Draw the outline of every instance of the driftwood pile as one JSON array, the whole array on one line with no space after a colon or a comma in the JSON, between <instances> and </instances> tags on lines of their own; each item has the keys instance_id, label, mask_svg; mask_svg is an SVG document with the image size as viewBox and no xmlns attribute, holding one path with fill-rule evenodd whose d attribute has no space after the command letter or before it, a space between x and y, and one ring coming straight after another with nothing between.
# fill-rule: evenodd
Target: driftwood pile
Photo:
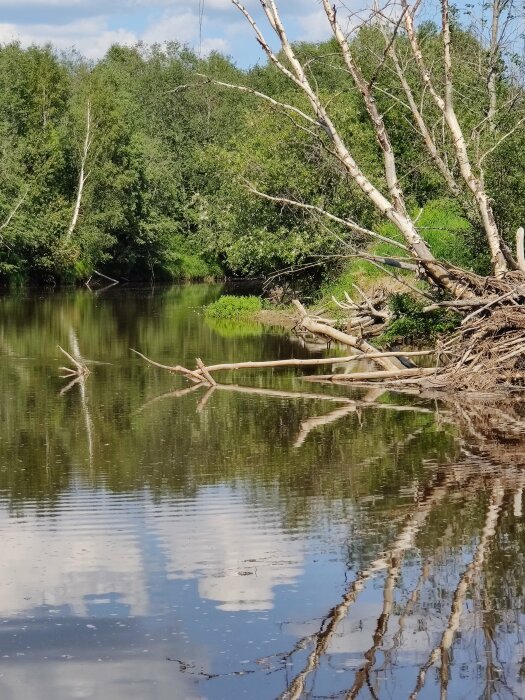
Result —
<instances>
[{"instance_id":1,"label":"driftwood pile","mask_svg":"<svg viewBox=\"0 0 525 700\"><path fill-rule=\"evenodd\" d=\"M449 308L464 316L457 331L447 338L438 342L435 349L436 362L432 368L408 368L401 355L396 356L405 366L396 373L393 367L381 367L378 371L346 374L318 375L306 377L312 381L357 382L380 382L393 388L411 387L429 391L468 391L478 393L503 393L525 389L525 287L521 273L512 273L503 278L479 278L471 274L468 285L478 292L464 299L442 301L428 305L424 310L429 312L439 308ZM296 302L302 324L328 337L333 337L332 330L322 326L322 321L312 319L301 305ZM366 357L370 357L370 350L361 344L360 348ZM356 343L354 347L358 347L359 338L352 338Z\"/></svg>"},{"instance_id":2,"label":"driftwood pile","mask_svg":"<svg viewBox=\"0 0 525 700\"><path fill-rule=\"evenodd\" d=\"M367 295L357 284L352 285L361 298L356 300L350 296L348 292L344 292L344 300L338 300L332 295L332 300L336 307L345 312L344 324L347 332L356 333L363 337L372 337L380 335L386 328L392 319L392 313L389 308L387 295L382 289L371 295ZM337 322L333 321L324 321L333 325Z\"/></svg>"},{"instance_id":3,"label":"driftwood pile","mask_svg":"<svg viewBox=\"0 0 525 700\"><path fill-rule=\"evenodd\" d=\"M436 378L429 380L431 387L451 390L468 390L480 392L499 390L505 392L512 390L525 389L525 306L513 306L506 305L487 310L482 314L463 322L458 330L445 342L440 345L440 353L447 362Z\"/></svg>"},{"instance_id":4,"label":"driftwood pile","mask_svg":"<svg viewBox=\"0 0 525 700\"><path fill-rule=\"evenodd\" d=\"M443 418L454 424L472 453L487 460L501 468L520 469L521 478L525 479L523 471L525 464L525 396L513 394L512 397L494 399L490 397L482 398L476 401L464 402L447 393L447 413Z\"/></svg>"},{"instance_id":5,"label":"driftwood pile","mask_svg":"<svg viewBox=\"0 0 525 700\"><path fill-rule=\"evenodd\" d=\"M475 291L460 299L438 301L428 305L425 310L430 311L439 308L450 308L464 316L457 331L447 338L437 342L435 349L412 352L393 351L381 352L370 343L369 337L383 331L391 318L385 294L377 294L372 298L356 287L361 299L357 302L347 293L343 301L334 300L338 307L348 313L348 319L327 318L319 313L310 312L297 300L293 300L298 316L297 328L326 340L352 348L352 354L344 357L229 363L206 366L200 358L196 358L196 368L190 369L177 364L173 366L161 364L134 350L138 355L151 364L172 373L179 373L195 384L215 385L214 372L230 370L294 367L337 366L338 372L324 375L318 374L303 377L311 381L361 384L378 383L385 387L431 392L452 391L468 391L480 394L492 394L525 389L525 286L522 273L511 273L502 278L483 278L469 275L468 288ZM431 367L415 365L413 358L434 354L436 360ZM371 363L358 371L347 371L358 359Z\"/></svg>"}]
</instances>

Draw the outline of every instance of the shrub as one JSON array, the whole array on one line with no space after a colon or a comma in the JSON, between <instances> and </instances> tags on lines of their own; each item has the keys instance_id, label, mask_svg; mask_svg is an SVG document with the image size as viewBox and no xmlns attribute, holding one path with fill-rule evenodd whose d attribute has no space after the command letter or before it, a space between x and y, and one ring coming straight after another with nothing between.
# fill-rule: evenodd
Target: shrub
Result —
<instances>
[{"instance_id":1,"label":"shrub","mask_svg":"<svg viewBox=\"0 0 525 700\"><path fill-rule=\"evenodd\" d=\"M432 340L442 333L450 332L456 328L459 320L457 314L446 310L438 310L427 313L423 312L424 305L409 294L398 294L393 294L389 302L394 315L394 319L380 339L381 344L396 343L412 343L427 340Z\"/></svg>"},{"instance_id":2,"label":"shrub","mask_svg":"<svg viewBox=\"0 0 525 700\"><path fill-rule=\"evenodd\" d=\"M262 302L260 298L255 296L241 296L223 295L216 301L206 306L205 313L209 318L222 319L240 320L249 318L258 312L262 310Z\"/></svg>"}]
</instances>

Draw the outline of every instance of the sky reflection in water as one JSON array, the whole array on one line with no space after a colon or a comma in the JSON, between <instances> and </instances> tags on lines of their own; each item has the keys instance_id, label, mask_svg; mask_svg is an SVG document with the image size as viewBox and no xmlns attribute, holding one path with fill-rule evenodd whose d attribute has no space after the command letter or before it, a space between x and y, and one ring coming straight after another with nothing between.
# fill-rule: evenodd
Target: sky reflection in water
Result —
<instances>
[{"instance_id":1,"label":"sky reflection in water","mask_svg":"<svg viewBox=\"0 0 525 700\"><path fill-rule=\"evenodd\" d=\"M309 350L279 331L268 331L207 325L200 308L219 293L219 287L196 285L155 292L114 290L99 296L83 292L6 296L0 299L0 523L3 565L0 580L0 697L12 699L119 698L354 697L524 697L523 588L525 577L521 471L508 457L497 467L472 439L466 451L459 440L465 418L456 419L449 409L402 397L356 394L357 404L350 407L344 388L315 387L331 399L294 399L289 392L311 390L292 371L235 376L238 384L275 390L275 395L218 390L204 400L202 390L175 397L183 382L143 364L128 351L135 346L160 361L192 364L196 354L208 361L307 356ZM60 396L57 343L70 348L77 342L84 356L99 361L83 384Z\"/></svg>"}]
</instances>

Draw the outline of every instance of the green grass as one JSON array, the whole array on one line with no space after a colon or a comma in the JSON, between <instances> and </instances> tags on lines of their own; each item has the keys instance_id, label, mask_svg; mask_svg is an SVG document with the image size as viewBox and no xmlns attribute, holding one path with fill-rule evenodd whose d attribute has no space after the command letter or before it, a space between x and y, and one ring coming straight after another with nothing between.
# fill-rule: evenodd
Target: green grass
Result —
<instances>
[{"instance_id":1,"label":"green grass","mask_svg":"<svg viewBox=\"0 0 525 700\"><path fill-rule=\"evenodd\" d=\"M255 321L245 320L216 318L207 316L206 321L207 326L220 336L227 339L237 339L261 336L264 329L262 324Z\"/></svg>"},{"instance_id":2,"label":"green grass","mask_svg":"<svg viewBox=\"0 0 525 700\"><path fill-rule=\"evenodd\" d=\"M428 202L422 210L411 211L412 217L421 236L426 242L435 258L483 274L490 270L490 260L485 251L486 246L480 246L476 234L471 225L462 214L456 202L444 198ZM373 252L379 255L402 255L403 252L388 244L381 243L373 247ZM396 228L390 222L379 227L378 232L392 239L402 241L401 237Z\"/></svg>"},{"instance_id":3,"label":"green grass","mask_svg":"<svg viewBox=\"0 0 525 700\"><path fill-rule=\"evenodd\" d=\"M490 261L485 251L485 247L476 243L476 233L470 224L462 215L455 203L447 199L439 199L427 203L421 212L417 210L410 211L422 236L436 258L485 275L490 268ZM355 283L367 290L372 286L379 286L384 279L385 285L389 289L388 278L375 264L359 259L351 259L345 266L323 284L320 291L322 303L330 302L332 295L341 300L346 290L352 294L352 284ZM392 244L372 241L366 250L372 255L388 257L404 257L410 255ZM377 228L377 232L396 241L403 242L402 236L392 224L386 223ZM398 270L396 274L400 277L406 277L412 285L424 286L412 273Z\"/></svg>"}]
</instances>

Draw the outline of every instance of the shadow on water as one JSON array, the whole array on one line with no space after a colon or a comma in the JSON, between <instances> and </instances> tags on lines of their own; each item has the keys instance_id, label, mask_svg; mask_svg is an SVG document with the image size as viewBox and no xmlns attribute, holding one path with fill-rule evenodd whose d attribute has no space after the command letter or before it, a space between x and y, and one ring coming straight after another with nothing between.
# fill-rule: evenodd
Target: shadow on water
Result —
<instances>
[{"instance_id":1,"label":"shadow on water","mask_svg":"<svg viewBox=\"0 0 525 700\"><path fill-rule=\"evenodd\" d=\"M293 371L239 374L207 392L145 365L128 351L134 346L160 361L190 364L198 354L208 362L309 356L309 350L283 332L258 328L222 329L206 323L200 309L220 293L219 286L196 285L155 291L113 289L95 296L86 291L45 295L24 294L0 298L0 523L4 571L0 584L0 690L6 698L134 697L229 698L393 698L523 697L525 674L524 617L525 545L523 513L525 402L438 402L376 391L348 393L343 387L323 387L313 393ZM59 344L90 362L91 373L70 383L59 378Z\"/></svg>"}]
</instances>

